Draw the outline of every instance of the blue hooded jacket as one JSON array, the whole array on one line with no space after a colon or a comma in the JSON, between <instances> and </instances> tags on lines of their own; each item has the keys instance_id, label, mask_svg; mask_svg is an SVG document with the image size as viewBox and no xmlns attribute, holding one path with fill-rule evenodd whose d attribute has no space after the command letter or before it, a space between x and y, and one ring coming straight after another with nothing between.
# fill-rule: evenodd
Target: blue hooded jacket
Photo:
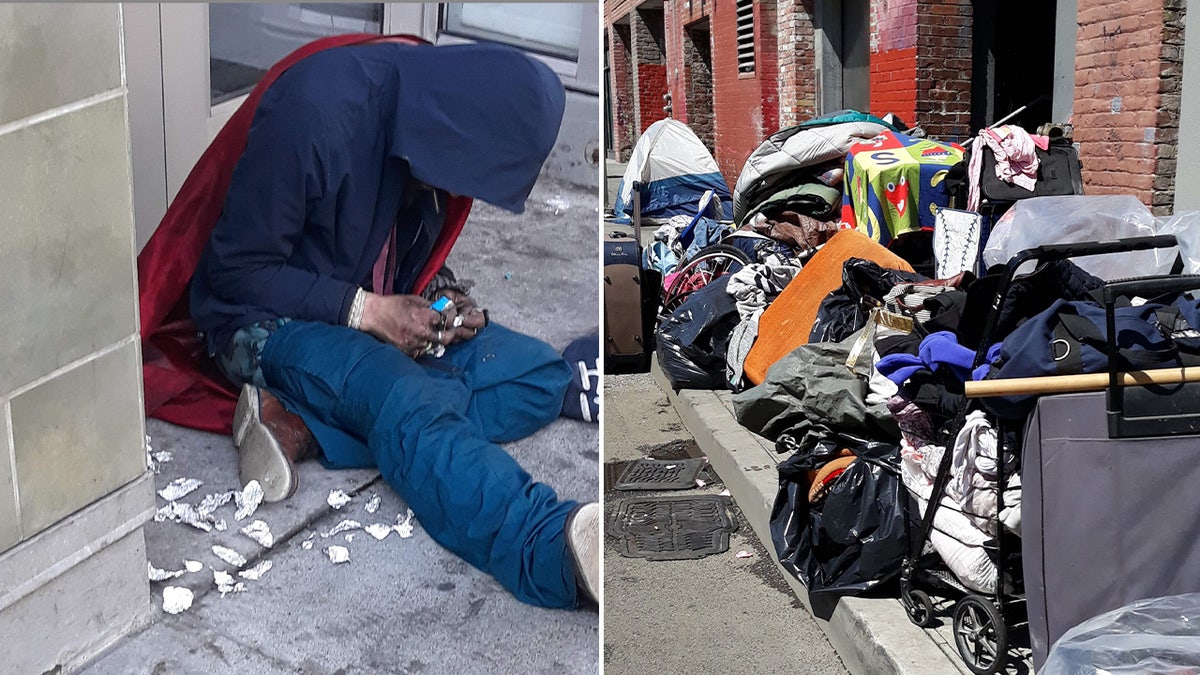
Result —
<instances>
[{"instance_id":1,"label":"blue hooded jacket","mask_svg":"<svg viewBox=\"0 0 1200 675\"><path fill-rule=\"evenodd\" d=\"M220 350L240 327L280 317L343 324L357 287L368 287L371 270L394 224L397 231L397 292L409 292L441 229L445 193L473 197L519 214L557 137L565 102L563 86L547 66L505 46L478 44L439 47L383 43L333 48L311 55L289 68L267 91L257 106L245 149L235 169L224 207L192 280L190 302L193 319L206 334L210 354ZM416 181L440 191L415 189Z\"/></svg>"}]
</instances>

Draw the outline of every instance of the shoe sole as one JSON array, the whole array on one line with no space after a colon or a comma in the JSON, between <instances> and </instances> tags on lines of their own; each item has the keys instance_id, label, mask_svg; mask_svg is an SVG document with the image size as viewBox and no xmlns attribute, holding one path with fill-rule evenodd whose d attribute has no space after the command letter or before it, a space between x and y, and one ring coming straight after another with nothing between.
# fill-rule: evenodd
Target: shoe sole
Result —
<instances>
[{"instance_id":1,"label":"shoe sole","mask_svg":"<svg viewBox=\"0 0 1200 675\"><path fill-rule=\"evenodd\" d=\"M598 503L590 503L582 506L573 516L568 529L568 547L571 553L579 584L593 602L600 603L599 536L599 521L601 509Z\"/></svg>"},{"instance_id":2,"label":"shoe sole","mask_svg":"<svg viewBox=\"0 0 1200 675\"><path fill-rule=\"evenodd\" d=\"M258 481L264 492L264 501L273 503L286 500L294 494L298 486L298 480L294 467L270 431L261 421L258 389L245 384L235 412L233 440L239 451L239 476L243 487L252 480Z\"/></svg>"}]
</instances>

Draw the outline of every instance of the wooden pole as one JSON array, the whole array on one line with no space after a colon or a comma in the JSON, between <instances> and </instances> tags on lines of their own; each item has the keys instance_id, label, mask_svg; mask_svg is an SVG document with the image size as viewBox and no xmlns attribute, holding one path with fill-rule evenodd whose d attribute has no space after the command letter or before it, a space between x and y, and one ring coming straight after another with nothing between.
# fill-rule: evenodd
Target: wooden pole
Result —
<instances>
[{"instance_id":1,"label":"wooden pole","mask_svg":"<svg viewBox=\"0 0 1200 675\"><path fill-rule=\"evenodd\" d=\"M1110 380L1108 373L997 379L965 382L965 396L972 398L1035 394L1045 394L1096 391L1107 389ZM1181 367L1144 371L1131 371L1118 374L1118 381L1123 386L1167 385L1200 381L1200 367Z\"/></svg>"}]
</instances>

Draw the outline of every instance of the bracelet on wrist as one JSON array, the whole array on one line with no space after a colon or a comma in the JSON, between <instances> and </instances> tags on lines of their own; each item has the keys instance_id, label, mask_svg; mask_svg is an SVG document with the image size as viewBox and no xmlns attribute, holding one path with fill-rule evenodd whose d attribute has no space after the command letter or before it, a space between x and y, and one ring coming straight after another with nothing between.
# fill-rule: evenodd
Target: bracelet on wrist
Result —
<instances>
[{"instance_id":1,"label":"bracelet on wrist","mask_svg":"<svg viewBox=\"0 0 1200 675\"><path fill-rule=\"evenodd\" d=\"M347 326L356 330L361 330L362 321L365 309L366 293L363 289L359 288L356 292L349 312L347 318Z\"/></svg>"}]
</instances>

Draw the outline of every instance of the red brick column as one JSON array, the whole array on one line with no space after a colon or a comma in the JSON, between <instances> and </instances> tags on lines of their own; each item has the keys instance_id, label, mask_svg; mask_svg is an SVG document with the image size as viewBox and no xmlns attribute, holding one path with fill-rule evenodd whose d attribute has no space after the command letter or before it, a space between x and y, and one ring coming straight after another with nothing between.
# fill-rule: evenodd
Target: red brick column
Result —
<instances>
[{"instance_id":1,"label":"red brick column","mask_svg":"<svg viewBox=\"0 0 1200 675\"><path fill-rule=\"evenodd\" d=\"M627 161L637 137L635 97L630 29L628 25L613 24L609 26L610 92L613 121L613 146L617 154L617 161Z\"/></svg>"},{"instance_id":2,"label":"red brick column","mask_svg":"<svg viewBox=\"0 0 1200 675\"><path fill-rule=\"evenodd\" d=\"M1133 194L1160 214L1169 211L1173 202L1182 68L1182 44L1183 0L1135 0L1117 5L1099 0L1079 0L1074 113L1075 139L1080 145L1085 190L1091 194Z\"/></svg>"},{"instance_id":3,"label":"red brick column","mask_svg":"<svg viewBox=\"0 0 1200 675\"><path fill-rule=\"evenodd\" d=\"M871 73L870 112L879 115L894 113L910 125L919 124L934 138L965 140L969 133L971 92L972 6L970 0L873 0L871 10L872 40L870 69Z\"/></svg>"},{"instance_id":4,"label":"red brick column","mask_svg":"<svg viewBox=\"0 0 1200 675\"><path fill-rule=\"evenodd\" d=\"M921 0L918 5L917 36L917 88L915 100L916 120L931 137L947 140L965 140L970 134L973 8L971 0Z\"/></svg>"},{"instance_id":5,"label":"red brick column","mask_svg":"<svg viewBox=\"0 0 1200 675\"><path fill-rule=\"evenodd\" d=\"M647 127L654 122L665 118L663 95L667 92L664 21L663 9L635 9L630 15L634 69L633 73L634 87L637 96L636 115L638 133L644 132Z\"/></svg>"},{"instance_id":6,"label":"red brick column","mask_svg":"<svg viewBox=\"0 0 1200 675\"><path fill-rule=\"evenodd\" d=\"M817 90L814 19L814 0L778 0L777 12L778 38L778 82L779 127L788 127L815 116Z\"/></svg>"}]
</instances>

